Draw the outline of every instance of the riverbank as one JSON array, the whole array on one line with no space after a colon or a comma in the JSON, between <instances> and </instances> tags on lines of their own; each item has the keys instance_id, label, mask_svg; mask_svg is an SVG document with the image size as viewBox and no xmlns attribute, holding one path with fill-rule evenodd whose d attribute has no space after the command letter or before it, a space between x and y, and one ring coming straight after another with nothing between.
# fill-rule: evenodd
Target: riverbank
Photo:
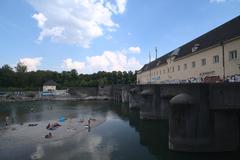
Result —
<instances>
[{"instance_id":1,"label":"riverbank","mask_svg":"<svg viewBox=\"0 0 240 160\"><path fill-rule=\"evenodd\" d=\"M97 87L89 87L73 88L66 90L57 90L50 93L52 94L43 94L43 92L35 91L26 91L4 92L0 92L0 102L13 102L42 101L83 101L104 100L111 100L112 98L112 86L107 86L99 87L101 86Z\"/></svg>"},{"instance_id":2,"label":"riverbank","mask_svg":"<svg viewBox=\"0 0 240 160\"><path fill-rule=\"evenodd\" d=\"M61 96L61 97L54 96L56 97L51 96L47 97L21 97L17 96L19 97L9 97L11 98L4 97L0 97L0 102L20 102L37 101L89 101L106 100L110 100L113 98L109 96L95 96L79 97L70 97L72 96L65 97Z\"/></svg>"}]
</instances>

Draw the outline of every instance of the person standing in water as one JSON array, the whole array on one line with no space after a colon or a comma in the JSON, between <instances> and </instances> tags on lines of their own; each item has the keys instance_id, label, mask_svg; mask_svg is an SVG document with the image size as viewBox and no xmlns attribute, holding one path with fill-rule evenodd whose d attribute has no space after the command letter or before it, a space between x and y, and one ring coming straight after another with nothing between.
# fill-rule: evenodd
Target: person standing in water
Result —
<instances>
[{"instance_id":1,"label":"person standing in water","mask_svg":"<svg viewBox=\"0 0 240 160\"><path fill-rule=\"evenodd\" d=\"M5 125L8 126L9 124L9 118L10 117L6 116L5 121Z\"/></svg>"},{"instance_id":2,"label":"person standing in water","mask_svg":"<svg viewBox=\"0 0 240 160\"><path fill-rule=\"evenodd\" d=\"M88 132L90 132L91 128L91 124L90 123L91 121L89 117L88 122Z\"/></svg>"}]
</instances>

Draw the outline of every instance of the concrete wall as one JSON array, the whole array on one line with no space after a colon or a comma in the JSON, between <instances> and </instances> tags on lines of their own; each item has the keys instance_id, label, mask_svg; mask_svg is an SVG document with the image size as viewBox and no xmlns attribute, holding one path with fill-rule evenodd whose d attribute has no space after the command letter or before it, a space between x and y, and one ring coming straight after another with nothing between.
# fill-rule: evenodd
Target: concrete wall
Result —
<instances>
[{"instance_id":1,"label":"concrete wall","mask_svg":"<svg viewBox=\"0 0 240 160\"><path fill-rule=\"evenodd\" d=\"M112 88L112 96L114 101L118 103L128 103L129 101L129 94L130 86L128 85L114 85Z\"/></svg>"},{"instance_id":2,"label":"concrete wall","mask_svg":"<svg viewBox=\"0 0 240 160\"><path fill-rule=\"evenodd\" d=\"M70 88L69 90L69 94L73 96L75 96L80 98L84 98L90 96L97 96L98 94L98 88L96 87L81 87L79 88Z\"/></svg>"},{"instance_id":3,"label":"concrete wall","mask_svg":"<svg viewBox=\"0 0 240 160\"><path fill-rule=\"evenodd\" d=\"M222 84L213 84L209 85L209 99L211 100L210 103L210 109L214 110L218 110L223 109L223 110L230 109L240 109L240 93L239 95L240 87L240 83L224 83Z\"/></svg>"},{"instance_id":4,"label":"concrete wall","mask_svg":"<svg viewBox=\"0 0 240 160\"><path fill-rule=\"evenodd\" d=\"M98 89L98 96L107 96L111 97L112 95L112 85L109 85L105 86L99 86Z\"/></svg>"},{"instance_id":5,"label":"concrete wall","mask_svg":"<svg viewBox=\"0 0 240 160\"><path fill-rule=\"evenodd\" d=\"M110 85L106 86L100 87L87 87L71 88L70 87L69 92L72 96L76 96L82 98L83 98L91 96L101 96L112 97L112 86Z\"/></svg>"},{"instance_id":6,"label":"concrete wall","mask_svg":"<svg viewBox=\"0 0 240 160\"><path fill-rule=\"evenodd\" d=\"M176 151L197 152L230 151L239 149L240 143L239 136L240 138L240 94L238 94L240 87L240 83L219 83L217 84L176 84L154 85L141 85L135 86L135 92L130 93L129 106L133 103L134 98L138 97L138 100L136 104L140 106L140 119L144 120L147 119L165 119L169 118L169 149Z\"/></svg>"}]
</instances>

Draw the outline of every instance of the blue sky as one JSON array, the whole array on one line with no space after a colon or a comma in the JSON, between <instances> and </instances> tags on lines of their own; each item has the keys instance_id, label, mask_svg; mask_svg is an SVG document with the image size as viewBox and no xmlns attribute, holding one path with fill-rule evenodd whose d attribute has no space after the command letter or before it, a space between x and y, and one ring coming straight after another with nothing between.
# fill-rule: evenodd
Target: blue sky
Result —
<instances>
[{"instance_id":1,"label":"blue sky","mask_svg":"<svg viewBox=\"0 0 240 160\"><path fill-rule=\"evenodd\" d=\"M92 73L101 70L109 71L116 70L133 70L140 69L142 65L148 62L149 52L155 57L154 49L156 45L158 49L158 57L207 32L239 15L240 11L240 0L200 0L196 1L190 0L120 0L50 0L1 0L0 5L0 66L7 64L14 66L19 62L21 62L28 66L29 71L38 69L59 71L75 69L80 73Z\"/></svg>"}]
</instances>

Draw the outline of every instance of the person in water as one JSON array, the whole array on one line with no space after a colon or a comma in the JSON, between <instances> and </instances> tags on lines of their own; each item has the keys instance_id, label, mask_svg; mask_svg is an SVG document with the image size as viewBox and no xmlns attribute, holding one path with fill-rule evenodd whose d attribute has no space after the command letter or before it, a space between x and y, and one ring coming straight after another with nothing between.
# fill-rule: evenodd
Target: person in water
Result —
<instances>
[{"instance_id":1,"label":"person in water","mask_svg":"<svg viewBox=\"0 0 240 160\"><path fill-rule=\"evenodd\" d=\"M52 133L50 131L49 134L45 135L45 138L52 138Z\"/></svg>"},{"instance_id":2,"label":"person in water","mask_svg":"<svg viewBox=\"0 0 240 160\"><path fill-rule=\"evenodd\" d=\"M91 130L91 126L90 122L91 124L91 119L89 117L88 122L88 132L92 131Z\"/></svg>"},{"instance_id":3,"label":"person in water","mask_svg":"<svg viewBox=\"0 0 240 160\"><path fill-rule=\"evenodd\" d=\"M5 121L5 125L8 126L9 124L9 118L10 117L6 116Z\"/></svg>"}]
</instances>

